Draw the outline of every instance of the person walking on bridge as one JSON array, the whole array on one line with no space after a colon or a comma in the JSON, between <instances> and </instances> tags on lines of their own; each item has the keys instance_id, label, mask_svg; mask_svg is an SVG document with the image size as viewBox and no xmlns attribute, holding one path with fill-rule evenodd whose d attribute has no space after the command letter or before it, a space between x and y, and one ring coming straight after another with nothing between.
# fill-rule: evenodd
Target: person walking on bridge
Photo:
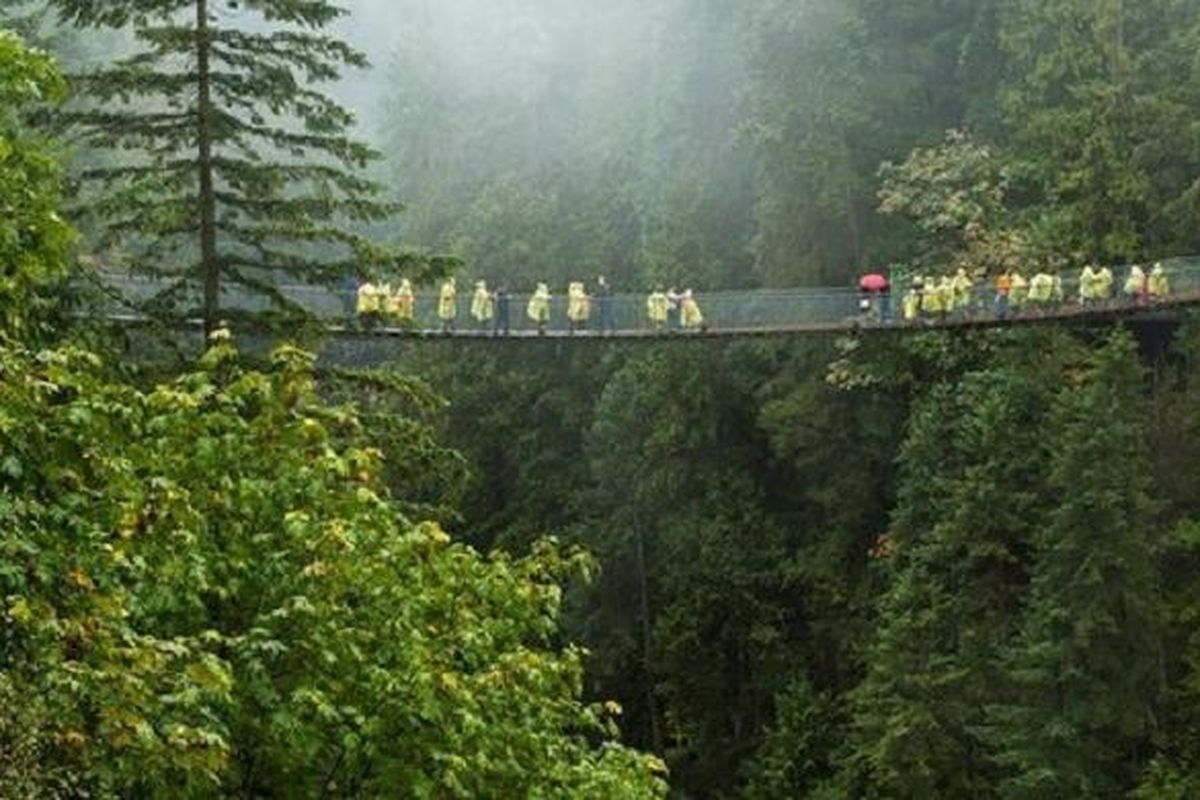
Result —
<instances>
[{"instance_id":1,"label":"person walking on bridge","mask_svg":"<svg viewBox=\"0 0 1200 800\"><path fill-rule=\"evenodd\" d=\"M965 268L960 267L951 282L953 298L953 309L956 316L962 318L969 314L974 289L974 285Z\"/></svg>"},{"instance_id":2,"label":"person walking on bridge","mask_svg":"<svg viewBox=\"0 0 1200 800\"><path fill-rule=\"evenodd\" d=\"M938 298L937 304L941 319L946 320L955 310L956 306L955 279L948 275L945 275L940 278L936 289Z\"/></svg>"},{"instance_id":3,"label":"person walking on bridge","mask_svg":"<svg viewBox=\"0 0 1200 800\"><path fill-rule=\"evenodd\" d=\"M704 317L696 300L692 289L688 288L684 292L680 299L682 325L685 330L694 331L704 331Z\"/></svg>"},{"instance_id":4,"label":"person walking on bridge","mask_svg":"<svg viewBox=\"0 0 1200 800\"><path fill-rule=\"evenodd\" d=\"M361 323L367 327L373 327L378 323L381 307L380 287L369 278L364 278L358 286L356 296L356 311Z\"/></svg>"},{"instance_id":5,"label":"person walking on bridge","mask_svg":"<svg viewBox=\"0 0 1200 800\"><path fill-rule=\"evenodd\" d=\"M1018 313L1028 299L1029 283L1024 277L1019 270L1013 269L1010 274L1011 286L1009 297L1009 305L1011 310Z\"/></svg>"},{"instance_id":6,"label":"person walking on bridge","mask_svg":"<svg viewBox=\"0 0 1200 800\"><path fill-rule=\"evenodd\" d=\"M493 331L494 337L502 334L507 337L510 333L510 294L507 285L502 283L496 290L494 300L496 313Z\"/></svg>"},{"instance_id":7,"label":"person walking on bridge","mask_svg":"<svg viewBox=\"0 0 1200 800\"><path fill-rule=\"evenodd\" d=\"M1054 277L1046 272L1038 272L1030 282L1028 298L1031 304L1036 308L1042 310L1047 310L1053 301L1054 289Z\"/></svg>"},{"instance_id":8,"label":"person walking on bridge","mask_svg":"<svg viewBox=\"0 0 1200 800\"><path fill-rule=\"evenodd\" d=\"M681 314L681 302L682 296L677 292L676 288L672 286L666 293L668 304L668 325L671 330L678 330L680 326Z\"/></svg>"},{"instance_id":9,"label":"person walking on bridge","mask_svg":"<svg viewBox=\"0 0 1200 800\"><path fill-rule=\"evenodd\" d=\"M457 289L455 277L449 277L443 283L440 290L439 299L438 315L442 326L442 332L448 334L453 331L454 325L457 315Z\"/></svg>"},{"instance_id":10,"label":"person walking on bridge","mask_svg":"<svg viewBox=\"0 0 1200 800\"><path fill-rule=\"evenodd\" d=\"M536 291L530 300L527 309L527 313L530 319L536 323L539 335L544 335L551 318L551 304L552 296L546 283L538 283Z\"/></svg>"},{"instance_id":11,"label":"person walking on bridge","mask_svg":"<svg viewBox=\"0 0 1200 800\"><path fill-rule=\"evenodd\" d=\"M568 307L567 314L570 326L569 331L572 335L578 330L586 330L590 317L590 299L582 282L571 282L568 288Z\"/></svg>"},{"instance_id":12,"label":"person walking on bridge","mask_svg":"<svg viewBox=\"0 0 1200 800\"><path fill-rule=\"evenodd\" d=\"M480 279L475 285L471 308L471 315L479 324L481 329L486 330L494 318L495 309L492 295L488 289L486 281Z\"/></svg>"},{"instance_id":13,"label":"person walking on bridge","mask_svg":"<svg viewBox=\"0 0 1200 800\"><path fill-rule=\"evenodd\" d=\"M940 316L941 308L939 287L937 277L929 276L924 279L921 290L921 314L927 320L935 320Z\"/></svg>"},{"instance_id":14,"label":"person walking on bridge","mask_svg":"<svg viewBox=\"0 0 1200 800\"><path fill-rule=\"evenodd\" d=\"M922 291L924 283L922 276L914 276L902 300L901 307L903 319L906 324L912 324L917 322L921 315Z\"/></svg>"},{"instance_id":15,"label":"person walking on bridge","mask_svg":"<svg viewBox=\"0 0 1200 800\"><path fill-rule=\"evenodd\" d=\"M599 276L595 292L598 320L598 327L602 335L615 330L613 310L613 292L605 276Z\"/></svg>"},{"instance_id":16,"label":"person walking on bridge","mask_svg":"<svg viewBox=\"0 0 1200 800\"><path fill-rule=\"evenodd\" d=\"M404 278L400 283L398 288L393 291L389 291L384 298L384 312L392 323L402 326L409 326L413 323L415 299L410 279Z\"/></svg>"},{"instance_id":17,"label":"person walking on bridge","mask_svg":"<svg viewBox=\"0 0 1200 800\"><path fill-rule=\"evenodd\" d=\"M1012 276L1008 270L1003 270L995 279L995 293L994 312L996 317L1002 320L1006 318L1008 314L1010 296L1012 289Z\"/></svg>"},{"instance_id":18,"label":"person walking on bridge","mask_svg":"<svg viewBox=\"0 0 1200 800\"><path fill-rule=\"evenodd\" d=\"M1148 279L1148 290L1149 296L1152 301L1160 301L1167 298L1171 293L1170 279L1165 269L1161 263L1156 263Z\"/></svg>"},{"instance_id":19,"label":"person walking on bridge","mask_svg":"<svg viewBox=\"0 0 1200 800\"><path fill-rule=\"evenodd\" d=\"M375 289L378 307L377 320L385 326L390 323L391 319L390 312L390 300L392 293L392 284L388 281L375 282Z\"/></svg>"},{"instance_id":20,"label":"person walking on bridge","mask_svg":"<svg viewBox=\"0 0 1200 800\"><path fill-rule=\"evenodd\" d=\"M1138 305L1146 305L1148 298L1148 285L1146 273L1140 265L1135 264L1130 269L1124 284L1124 294L1130 302L1134 302Z\"/></svg>"},{"instance_id":21,"label":"person walking on bridge","mask_svg":"<svg viewBox=\"0 0 1200 800\"><path fill-rule=\"evenodd\" d=\"M660 289L656 289L647 297L647 314L653 329L660 332L667 325L669 316L669 301L667 295Z\"/></svg>"},{"instance_id":22,"label":"person walking on bridge","mask_svg":"<svg viewBox=\"0 0 1200 800\"><path fill-rule=\"evenodd\" d=\"M1104 266L1098 271L1095 287L1096 300L1107 305L1113 296L1115 280L1113 271L1110 267Z\"/></svg>"},{"instance_id":23,"label":"person walking on bridge","mask_svg":"<svg viewBox=\"0 0 1200 800\"><path fill-rule=\"evenodd\" d=\"M1098 269L1095 269L1091 263L1084 266L1079 279L1079 297L1081 305L1088 307L1094 305L1100 297L1100 291L1101 277Z\"/></svg>"}]
</instances>

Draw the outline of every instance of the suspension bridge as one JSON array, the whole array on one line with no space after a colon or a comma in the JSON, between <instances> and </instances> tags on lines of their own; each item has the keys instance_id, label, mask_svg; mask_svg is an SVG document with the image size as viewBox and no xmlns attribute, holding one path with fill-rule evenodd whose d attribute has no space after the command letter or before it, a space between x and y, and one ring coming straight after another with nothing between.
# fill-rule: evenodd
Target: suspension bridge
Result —
<instances>
[{"instance_id":1,"label":"suspension bridge","mask_svg":"<svg viewBox=\"0 0 1200 800\"><path fill-rule=\"evenodd\" d=\"M1078 275L1063 275L1063 300L1039 304L1025 303L998 314L992 284L976 283L970 301L952 313L908 321L901 319L900 306L907 285L898 284L888 299L847 287L709 292L694 295L706 320L703 328L684 331L675 323L658 329L649 321L645 294L618 294L609 299L611 328L600 331L594 307L589 324L574 329L567 317L567 297L561 294L552 297L550 321L542 328L525 314L530 295L511 294L508 332L498 331L493 321L479 322L470 317L471 291L459 291L455 321L447 330L439 316L437 292L416 292L413 319L399 324L383 318L367 321L355 314L355 292L311 285L280 285L273 287L290 305L307 313L335 337L358 338L373 337L488 340L501 342L516 339L635 339L769 336L847 332L911 332L930 329L996 327L1073 320L1099 320L1132 317L1173 321L1181 309L1200 304L1200 256L1163 261L1172 286L1169 295L1151 300L1121 293L1126 271L1116 269L1115 296L1085 304L1079 300ZM105 299L94 303L84 313L122 323L136 324L151 319L136 309L163 291L164 281L106 272L98 277ZM228 286L222 289L221 306L227 313L249 314L278 311L279 305L265 296Z\"/></svg>"}]
</instances>

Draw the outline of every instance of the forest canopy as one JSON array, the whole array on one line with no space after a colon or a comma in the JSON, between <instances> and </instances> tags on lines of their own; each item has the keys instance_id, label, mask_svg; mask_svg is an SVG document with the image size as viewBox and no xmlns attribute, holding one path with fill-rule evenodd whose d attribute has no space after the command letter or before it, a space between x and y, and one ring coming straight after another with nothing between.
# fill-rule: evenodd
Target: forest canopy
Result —
<instances>
[{"instance_id":1,"label":"forest canopy","mask_svg":"<svg viewBox=\"0 0 1200 800\"><path fill-rule=\"evenodd\" d=\"M385 0L265 2L26 0L0 10L7 25L70 64L73 82L11 32L0 35L0 796L25 796L900 798L1192 798L1200 795L1200 613L1193 590L1200 575L1200 319L1187 310L1028 325L877 335L502 344L445 338L387 341L385 366L345 370L332 356L358 357L357 338L288 342L278 329L233 335L210 315L211 338L101 324L71 314L74 286L98 262L178 269L167 238L191 255L185 283L252 260L266 235L313 270L272 248L251 278L268 298L285 272L335 286L365 269L427 281L444 269L522 289L609 277L619 293L670 285L708 290L850 285L867 268L928 275L972 271L984 292L1007 269L1072 276L1093 263L1117 268L1200 253L1199 5L1191 0L744 0ZM223 108L203 112L191 55L208 43L225 55ZM136 211L126 244L72 200L82 179L112 212ZM237 157L216 167L206 210L199 123L230 117L209 134ZM348 156L288 146L299 127ZM171 117L166 137L137 134L160 113ZM239 236L200 241L226 224Z\"/></svg>"}]
</instances>

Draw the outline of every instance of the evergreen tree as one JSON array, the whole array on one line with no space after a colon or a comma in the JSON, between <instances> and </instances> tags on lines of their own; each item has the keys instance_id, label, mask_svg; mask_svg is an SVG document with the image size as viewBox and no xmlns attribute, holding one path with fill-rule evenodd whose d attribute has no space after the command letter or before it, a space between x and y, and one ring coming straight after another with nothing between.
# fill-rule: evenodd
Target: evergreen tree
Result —
<instances>
[{"instance_id":1,"label":"evergreen tree","mask_svg":"<svg viewBox=\"0 0 1200 800\"><path fill-rule=\"evenodd\" d=\"M677 784L687 791L718 793L736 778L737 767L767 722L775 694L783 688L796 663L799 601L785 586L786 551L780 526L763 513L762 489L754 477L761 447L749 409L748 380L733 380L747 351L734 347L718 360L703 352L673 353L668 345L637 354L614 373L597 402L585 449L594 479L588 505L605 513L586 521L584 545L600 555L603 571L595 586L585 641L595 645L594 680L609 695L625 676L635 680L616 694L629 711L628 730L659 752L668 753Z\"/></svg>"},{"instance_id":2,"label":"evergreen tree","mask_svg":"<svg viewBox=\"0 0 1200 800\"><path fill-rule=\"evenodd\" d=\"M1122 331L1092 355L1090 368L1076 385L1064 390L1052 413L1052 465L1047 486L1056 505L1038 539L1031 593L1019 635L1006 657L1006 669L1014 686L1012 700L992 707L989 734L999 763L1010 771L1003 788L1008 798L1114 796L1130 788L1145 756L1157 697L1160 617L1151 559L1149 469L1145 443L1143 377L1133 339Z\"/></svg>"},{"instance_id":3,"label":"evergreen tree","mask_svg":"<svg viewBox=\"0 0 1200 800\"><path fill-rule=\"evenodd\" d=\"M856 734L849 761L864 766L883 796L921 798L987 796L995 773L977 733L985 706L996 700L1003 680L999 656L1016 619L1027 580L1025 558L1037 519L1046 510L1037 497L1045 462L1041 439L1048 382L1039 381L1034 369L1014 360L942 385L917 409L900 461L903 478L892 530L880 554L890 566L889 587L878 603L880 622L868 656L867 678L855 694ZM1033 341L1023 336L1015 354Z\"/></svg>"},{"instance_id":4,"label":"evergreen tree","mask_svg":"<svg viewBox=\"0 0 1200 800\"><path fill-rule=\"evenodd\" d=\"M122 247L121 257L133 271L166 281L145 307L171 317L192 309L198 289L205 330L211 331L222 314L221 288L229 284L267 299L276 307L294 311L299 307L276 288L284 278L336 286L361 269L414 268L431 263L374 244L361 232L361 225L387 219L399 209L382 198L382 188L358 174L378 154L349 135L354 116L321 92L318 85L337 79L343 67L365 67L365 56L323 31L346 11L328 0L257 0L239 5L218 0L53 0L63 18L82 26L132 27L138 51L77 80L81 107L66 116L90 145L121 151L117 163L85 170L82 178L99 193L87 198L106 231L105 244Z\"/></svg>"},{"instance_id":5,"label":"evergreen tree","mask_svg":"<svg viewBox=\"0 0 1200 800\"><path fill-rule=\"evenodd\" d=\"M1193 63L1200 29L1200 7L1176 0L1014 0L1000 17L999 38L1012 75L1001 94L1013 145L1035 190L1036 210L1032 217L1059 251L1097 259L1138 258L1145 252L1190 251L1200 243L1195 228L1197 154L1189 128L1200 89Z\"/></svg>"}]
</instances>

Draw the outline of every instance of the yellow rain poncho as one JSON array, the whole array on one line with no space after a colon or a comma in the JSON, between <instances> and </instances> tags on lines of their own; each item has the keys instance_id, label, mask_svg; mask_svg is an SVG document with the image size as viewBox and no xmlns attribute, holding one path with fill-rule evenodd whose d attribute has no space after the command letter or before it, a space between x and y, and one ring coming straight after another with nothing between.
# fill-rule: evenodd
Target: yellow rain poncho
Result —
<instances>
[{"instance_id":1,"label":"yellow rain poncho","mask_svg":"<svg viewBox=\"0 0 1200 800\"><path fill-rule=\"evenodd\" d=\"M954 310L965 310L969 308L971 301L973 289L973 282L964 268L960 268L956 274L952 281L953 304Z\"/></svg>"},{"instance_id":2,"label":"yellow rain poncho","mask_svg":"<svg viewBox=\"0 0 1200 800\"><path fill-rule=\"evenodd\" d=\"M484 323L491 321L494 317L495 313L494 301L485 281L480 280L476 283L471 306L471 315L477 322Z\"/></svg>"},{"instance_id":3,"label":"yellow rain poncho","mask_svg":"<svg viewBox=\"0 0 1200 800\"><path fill-rule=\"evenodd\" d=\"M948 313L954 310L956 301L955 284L953 279L948 276L943 276L939 282L937 287L938 301L939 306L942 313Z\"/></svg>"},{"instance_id":4,"label":"yellow rain poncho","mask_svg":"<svg viewBox=\"0 0 1200 800\"><path fill-rule=\"evenodd\" d=\"M941 297L936 279L931 277L926 279L921 290L921 311L927 315L934 315L939 314L942 310L941 301Z\"/></svg>"},{"instance_id":5,"label":"yellow rain poncho","mask_svg":"<svg viewBox=\"0 0 1200 800\"><path fill-rule=\"evenodd\" d=\"M544 326L550 322L551 308L551 295L546 283L539 283L536 291L529 301L527 309L527 314L529 318L540 326Z\"/></svg>"},{"instance_id":6,"label":"yellow rain poncho","mask_svg":"<svg viewBox=\"0 0 1200 800\"><path fill-rule=\"evenodd\" d=\"M689 289L684 292L680 302L681 308L681 322L684 329L698 329L702 327L704 323L704 317L691 289Z\"/></svg>"},{"instance_id":7,"label":"yellow rain poncho","mask_svg":"<svg viewBox=\"0 0 1200 800\"><path fill-rule=\"evenodd\" d=\"M583 282L574 282L569 285L568 294L568 306L567 315L569 320L576 325L583 325L587 323L590 317L590 299L586 293Z\"/></svg>"},{"instance_id":8,"label":"yellow rain poncho","mask_svg":"<svg viewBox=\"0 0 1200 800\"><path fill-rule=\"evenodd\" d=\"M921 307L921 298L919 290L914 286L907 291L902 300L902 313L904 321L909 322L913 322L917 320L919 316Z\"/></svg>"},{"instance_id":9,"label":"yellow rain poncho","mask_svg":"<svg viewBox=\"0 0 1200 800\"><path fill-rule=\"evenodd\" d=\"M1108 267L1103 267L1097 274L1097 278L1095 286L1096 293L1095 298L1102 300L1111 299L1115 281L1113 271Z\"/></svg>"},{"instance_id":10,"label":"yellow rain poncho","mask_svg":"<svg viewBox=\"0 0 1200 800\"><path fill-rule=\"evenodd\" d=\"M442 285L439 296L438 316L444 322L451 322L457 317L457 292L456 283L454 278L449 278Z\"/></svg>"},{"instance_id":11,"label":"yellow rain poncho","mask_svg":"<svg viewBox=\"0 0 1200 800\"><path fill-rule=\"evenodd\" d=\"M1100 276L1098 271L1093 269L1092 265L1086 265L1082 271L1079 280L1079 294L1081 301L1085 302L1100 298Z\"/></svg>"},{"instance_id":12,"label":"yellow rain poncho","mask_svg":"<svg viewBox=\"0 0 1200 800\"><path fill-rule=\"evenodd\" d=\"M1161 263L1155 265L1149 277L1149 293L1152 298L1159 299L1169 296L1171 292L1170 279Z\"/></svg>"},{"instance_id":13,"label":"yellow rain poncho","mask_svg":"<svg viewBox=\"0 0 1200 800\"><path fill-rule=\"evenodd\" d=\"M364 281L358 288L357 292L356 307L357 314L373 314L377 313L381 310L380 303L380 290L378 286L370 281Z\"/></svg>"},{"instance_id":14,"label":"yellow rain poncho","mask_svg":"<svg viewBox=\"0 0 1200 800\"><path fill-rule=\"evenodd\" d=\"M394 291L388 293L384 300L386 313L397 321L412 321L414 317L415 303L414 294L410 280L406 278L402 280L398 288Z\"/></svg>"},{"instance_id":15,"label":"yellow rain poncho","mask_svg":"<svg viewBox=\"0 0 1200 800\"><path fill-rule=\"evenodd\" d=\"M1138 265L1134 265L1131 269L1124 285L1124 293L1130 297L1137 297L1147 290L1146 275L1142 267Z\"/></svg>"},{"instance_id":16,"label":"yellow rain poncho","mask_svg":"<svg viewBox=\"0 0 1200 800\"><path fill-rule=\"evenodd\" d=\"M647 314L652 325L656 328L661 328L667 324L669 312L669 301L665 293L661 291L655 291L648 296L647 301Z\"/></svg>"},{"instance_id":17,"label":"yellow rain poncho","mask_svg":"<svg viewBox=\"0 0 1200 800\"><path fill-rule=\"evenodd\" d=\"M1017 271L1013 271L1010 275L1011 281L1011 287L1009 301L1011 306L1019 306L1023 304L1028 297L1029 285L1027 280Z\"/></svg>"},{"instance_id":18,"label":"yellow rain poncho","mask_svg":"<svg viewBox=\"0 0 1200 800\"><path fill-rule=\"evenodd\" d=\"M355 303L355 310L362 314L375 314L379 313L379 290L377 286L369 281L365 281L359 284L359 292L358 299Z\"/></svg>"},{"instance_id":19,"label":"yellow rain poncho","mask_svg":"<svg viewBox=\"0 0 1200 800\"><path fill-rule=\"evenodd\" d=\"M1054 290L1054 280L1052 276L1046 273L1039 273L1031 280L1029 288L1028 297L1031 302L1038 304L1047 304L1051 302Z\"/></svg>"}]
</instances>

